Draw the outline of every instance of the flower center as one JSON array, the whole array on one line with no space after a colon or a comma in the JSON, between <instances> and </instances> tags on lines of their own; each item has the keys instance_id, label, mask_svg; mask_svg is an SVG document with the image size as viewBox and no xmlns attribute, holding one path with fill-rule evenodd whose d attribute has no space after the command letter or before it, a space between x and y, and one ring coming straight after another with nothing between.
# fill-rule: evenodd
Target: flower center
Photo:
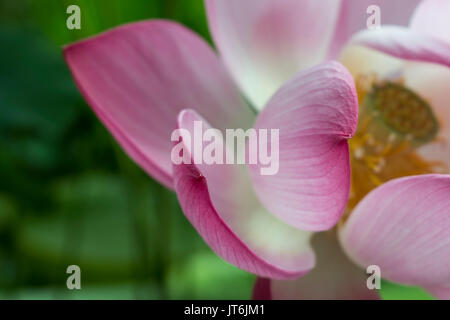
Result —
<instances>
[{"instance_id":1,"label":"flower center","mask_svg":"<svg viewBox=\"0 0 450 320\"><path fill-rule=\"evenodd\" d=\"M391 132L404 139L405 138L417 143L424 143L430 141L435 137L438 130L438 126L437 121L429 105L412 91L400 84L392 82L387 82L380 84L375 84L367 95L363 104L372 109L372 114L376 115L382 123L386 125Z\"/></svg>"},{"instance_id":2,"label":"flower center","mask_svg":"<svg viewBox=\"0 0 450 320\"><path fill-rule=\"evenodd\" d=\"M443 164L427 161L416 152L417 148L435 139L439 129L438 122L430 106L418 95L403 85L401 81L377 82L375 77L364 76L356 80L360 108L358 128L354 136L349 142L350 156L352 173L351 180L351 190L348 205L343 220L344 221L362 198L374 188L392 179L405 176L432 173Z\"/></svg>"}]
</instances>

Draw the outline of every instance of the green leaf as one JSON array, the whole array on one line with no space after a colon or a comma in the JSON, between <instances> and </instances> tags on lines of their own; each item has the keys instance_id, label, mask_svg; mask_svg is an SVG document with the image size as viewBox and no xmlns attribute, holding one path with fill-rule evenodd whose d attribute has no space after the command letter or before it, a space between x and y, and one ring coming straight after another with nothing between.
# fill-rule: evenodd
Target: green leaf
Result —
<instances>
[{"instance_id":1,"label":"green leaf","mask_svg":"<svg viewBox=\"0 0 450 320\"><path fill-rule=\"evenodd\" d=\"M256 277L231 265L220 258L210 250L205 250L195 254L184 264L174 265L169 274L168 284L171 299L250 299L253 286Z\"/></svg>"},{"instance_id":2,"label":"green leaf","mask_svg":"<svg viewBox=\"0 0 450 320\"><path fill-rule=\"evenodd\" d=\"M383 280L381 285L380 294L383 300L433 300L434 298L428 293L424 290L418 287L406 286L390 282Z\"/></svg>"},{"instance_id":3,"label":"green leaf","mask_svg":"<svg viewBox=\"0 0 450 320\"><path fill-rule=\"evenodd\" d=\"M155 286L131 283L117 283L119 284L93 285L82 286L80 290L69 290L66 288L53 288L49 287L45 288L24 288L18 291L10 292L0 290L0 299L12 299L35 300L69 299L80 300L88 300L92 299L99 300L122 300L141 299L143 296L146 299L158 299L157 291ZM141 294L145 292L145 296Z\"/></svg>"}]
</instances>

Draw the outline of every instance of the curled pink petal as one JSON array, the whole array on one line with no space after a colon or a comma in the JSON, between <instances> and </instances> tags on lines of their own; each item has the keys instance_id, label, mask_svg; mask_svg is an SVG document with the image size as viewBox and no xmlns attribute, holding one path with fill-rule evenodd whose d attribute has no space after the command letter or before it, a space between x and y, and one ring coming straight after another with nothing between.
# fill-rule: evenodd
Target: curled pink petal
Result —
<instances>
[{"instance_id":1,"label":"curled pink petal","mask_svg":"<svg viewBox=\"0 0 450 320\"><path fill-rule=\"evenodd\" d=\"M252 115L236 90L221 64L211 49L201 38L182 26L172 22L155 20L130 24L116 28L93 38L72 44L64 48L64 55L74 77L78 87L89 104L120 144L135 161L152 176L168 187L172 187L172 165L170 159L170 133L176 126L176 115L184 108L193 108L200 111L215 127L222 128L247 125L252 122Z\"/></svg>"},{"instance_id":2,"label":"curled pink petal","mask_svg":"<svg viewBox=\"0 0 450 320\"><path fill-rule=\"evenodd\" d=\"M272 97L267 106L259 115L255 124L255 129L279 129L279 171L272 175L261 175L261 169L266 166L260 163L249 166L254 187L258 197L268 210L284 222L300 229L318 231L332 228L342 215L348 199L350 184L350 165L347 139L353 135L356 129L358 117L358 107L356 91L352 77L344 67L336 62L328 62L298 74L288 82ZM270 140L268 150L275 149Z\"/></svg>"},{"instance_id":3,"label":"curled pink petal","mask_svg":"<svg viewBox=\"0 0 450 320\"><path fill-rule=\"evenodd\" d=\"M236 266L249 272L265 277L284 279L295 278L308 272L314 265L314 254L309 247L310 232L301 231L284 224L276 219L261 206L253 192L244 165L204 164L190 164L184 163L174 166L175 189L182 208L185 215L205 241L219 256ZM200 121L205 131L209 126L204 119L190 109L181 112L178 118L178 127L189 131L192 138L195 133L195 122ZM182 140L193 163L198 150Z\"/></svg>"},{"instance_id":4,"label":"curled pink petal","mask_svg":"<svg viewBox=\"0 0 450 320\"><path fill-rule=\"evenodd\" d=\"M266 298L288 300L311 300L315 299L328 300L374 300L380 298L378 292L367 288L367 278L370 276L348 259L340 247L338 240L333 232L315 234L312 240L312 245L317 257L316 267L308 274L296 280L270 280L258 278L254 288L253 297L262 299Z\"/></svg>"},{"instance_id":5,"label":"curled pink petal","mask_svg":"<svg viewBox=\"0 0 450 320\"><path fill-rule=\"evenodd\" d=\"M382 277L395 282L423 287L439 297L449 296L450 276L450 175L421 175L392 180L379 187L367 195L357 206L352 213L340 232L340 240L347 254L357 263L364 268L370 265L376 265L380 267Z\"/></svg>"},{"instance_id":6,"label":"curled pink petal","mask_svg":"<svg viewBox=\"0 0 450 320\"><path fill-rule=\"evenodd\" d=\"M294 74L304 68L313 66L323 61L327 54L329 43L333 34L335 25L339 10L339 1L333 0L275 0L206 0L207 14L212 35L221 55L237 82L257 109L261 109L276 90Z\"/></svg>"},{"instance_id":7,"label":"curled pink petal","mask_svg":"<svg viewBox=\"0 0 450 320\"><path fill-rule=\"evenodd\" d=\"M411 20L410 28L418 32L425 33L431 36L440 38L446 41L450 42L450 21L449 17L450 13L450 1L446 0L423 0L416 10Z\"/></svg>"},{"instance_id":8,"label":"curled pink petal","mask_svg":"<svg viewBox=\"0 0 450 320\"><path fill-rule=\"evenodd\" d=\"M450 67L450 42L444 41L436 37L432 37L422 33L406 28L391 26L387 26L376 30L368 30L362 31L355 35L351 40L351 44L362 45L405 60L419 61L439 64Z\"/></svg>"}]
</instances>

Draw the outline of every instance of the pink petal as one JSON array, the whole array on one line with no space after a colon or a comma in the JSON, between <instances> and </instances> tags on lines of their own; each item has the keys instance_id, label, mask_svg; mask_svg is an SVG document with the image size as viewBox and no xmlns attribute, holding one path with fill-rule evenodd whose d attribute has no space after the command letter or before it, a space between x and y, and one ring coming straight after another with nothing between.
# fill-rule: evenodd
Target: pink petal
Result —
<instances>
[{"instance_id":1,"label":"pink petal","mask_svg":"<svg viewBox=\"0 0 450 320\"><path fill-rule=\"evenodd\" d=\"M206 0L207 12L211 31L216 44L226 64L229 68L237 82L257 108L261 109L275 91L297 71L320 63L326 56L333 32L339 9L339 1L331 0L305 0L301 1L295 0Z\"/></svg>"},{"instance_id":2,"label":"pink petal","mask_svg":"<svg viewBox=\"0 0 450 320\"><path fill-rule=\"evenodd\" d=\"M330 58L336 58L339 54L342 48L351 37L355 33L362 30L367 29L367 21L373 13L366 13L369 6L375 5L380 8L381 16L381 25L395 25L406 26L408 23L413 12L417 5L422 0L342 0L340 15L335 30L335 34L330 49Z\"/></svg>"},{"instance_id":3,"label":"pink petal","mask_svg":"<svg viewBox=\"0 0 450 320\"><path fill-rule=\"evenodd\" d=\"M358 108L356 92L352 77L344 67L336 62L329 62L298 74L283 86L272 98L265 109L259 115L255 125L255 129L279 129L279 172L274 175L262 175L260 169L266 166L260 164L249 166L256 194L266 208L284 222L301 229L316 231L329 229L336 224L344 210L348 199L350 183L350 166L347 139L353 135L357 126ZM269 150L273 148L270 143Z\"/></svg>"},{"instance_id":4,"label":"pink petal","mask_svg":"<svg viewBox=\"0 0 450 320\"><path fill-rule=\"evenodd\" d=\"M388 26L375 30L368 30L362 31L357 34L351 39L351 43L368 47L405 60L419 61L433 63L441 64L450 68L450 42L443 41L438 38L429 36L406 28L392 26Z\"/></svg>"},{"instance_id":5,"label":"pink petal","mask_svg":"<svg viewBox=\"0 0 450 320\"><path fill-rule=\"evenodd\" d=\"M428 290L432 295L438 299L443 300L450 300L450 287L435 286L433 287L428 288Z\"/></svg>"},{"instance_id":6,"label":"pink petal","mask_svg":"<svg viewBox=\"0 0 450 320\"><path fill-rule=\"evenodd\" d=\"M339 61L346 67L356 80L362 76L368 77L372 75L376 76L376 80L380 80L389 79L398 76L403 70L406 62L402 60L372 49L356 45L348 45L342 50Z\"/></svg>"},{"instance_id":7,"label":"pink petal","mask_svg":"<svg viewBox=\"0 0 450 320\"><path fill-rule=\"evenodd\" d=\"M301 231L282 223L262 208L253 192L245 166L241 165L201 164L182 164L174 166L175 189L184 214L209 246L221 257L232 264L249 272L265 277L282 279L295 278L306 273L314 266L314 254L309 247L310 232ZM178 120L179 127L188 130L193 138L195 121L202 121L204 130L210 126L192 110L181 111ZM193 160L198 150L184 143Z\"/></svg>"},{"instance_id":8,"label":"pink petal","mask_svg":"<svg viewBox=\"0 0 450 320\"><path fill-rule=\"evenodd\" d=\"M340 239L347 254L357 263L364 268L370 265L378 265L381 270L381 276L386 279L408 285L421 286L440 297L449 296L450 278L450 175L420 175L393 180L379 187L367 195L354 210L340 232Z\"/></svg>"},{"instance_id":9,"label":"pink petal","mask_svg":"<svg viewBox=\"0 0 450 320\"><path fill-rule=\"evenodd\" d=\"M170 159L171 144L170 139L171 132L176 126L176 117L179 111L189 107L201 111L208 120L219 128L248 125L253 118L211 48L199 37L187 29L175 23L155 20L130 24L119 27L95 37L70 45L64 49L64 56L72 72L79 89L94 111L121 145L136 162L152 176L168 187L172 187L172 165Z\"/></svg>"},{"instance_id":10,"label":"pink petal","mask_svg":"<svg viewBox=\"0 0 450 320\"><path fill-rule=\"evenodd\" d=\"M450 42L450 21L449 17L450 13L450 1L446 0L425 0L419 5L414 14L411 21L411 28L418 32L422 32L434 37L438 37L446 41Z\"/></svg>"},{"instance_id":11,"label":"pink petal","mask_svg":"<svg viewBox=\"0 0 450 320\"><path fill-rule=\"evenodd\" d=\"M317 260L316 267L308 274L296 280L269 280L259 278L256 283L253 294L253 298L258 298L292 300L294 299L305 300L317 299L326 300L371 300L380 298L377 291L368 289L366 283L369 276L352 262L347 257L343 252L334 233L324 233L316 234L312 241L313 248L317 255Z\"/></svg>"}]
</instances>

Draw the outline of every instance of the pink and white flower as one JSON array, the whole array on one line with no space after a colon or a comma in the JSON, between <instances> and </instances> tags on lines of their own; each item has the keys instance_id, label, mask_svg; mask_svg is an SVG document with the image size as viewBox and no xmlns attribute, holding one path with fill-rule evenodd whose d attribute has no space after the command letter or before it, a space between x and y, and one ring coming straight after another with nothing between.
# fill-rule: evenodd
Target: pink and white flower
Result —
<instances>
[{"instance_id":1,"label":"pink and white flower","mask_svg":"<svg viewBox=\"0 0 450 320\"><path fill-rule=\"evenodd\" d=\"M371 264L380 265L384 278L401 283L422 286L439 298L450 298L450 178L447 174L450 161L450 109L446 100L450 87L450 27L446 18L450 12L450 1L440 0L417 1L405 0L322 0L206 0L210 28L221 58L197 35L175 22L156 20L126 25L66 47L63 52L79 88L94 111L129 155L150 175L176 192L185 215L212 249L225 260L260 277L255 287L254 297L289 298L378 298L377 292L367 290L364 269ZM170 160L172 130L179 127L190 131L197 119L215 128L275 128L280 130L279 173L272 176L260 176L258 165L238 166L184 164L174 166ZM366 27L366 7L375 4L381 7L383 24L397 25L351 35ZM256 115L240 95L233 80L260 113ZM401 27L414 11L410 27ZM338 58L347 68L336 62L321 62Z\"/></svg>"}]
</instances>

